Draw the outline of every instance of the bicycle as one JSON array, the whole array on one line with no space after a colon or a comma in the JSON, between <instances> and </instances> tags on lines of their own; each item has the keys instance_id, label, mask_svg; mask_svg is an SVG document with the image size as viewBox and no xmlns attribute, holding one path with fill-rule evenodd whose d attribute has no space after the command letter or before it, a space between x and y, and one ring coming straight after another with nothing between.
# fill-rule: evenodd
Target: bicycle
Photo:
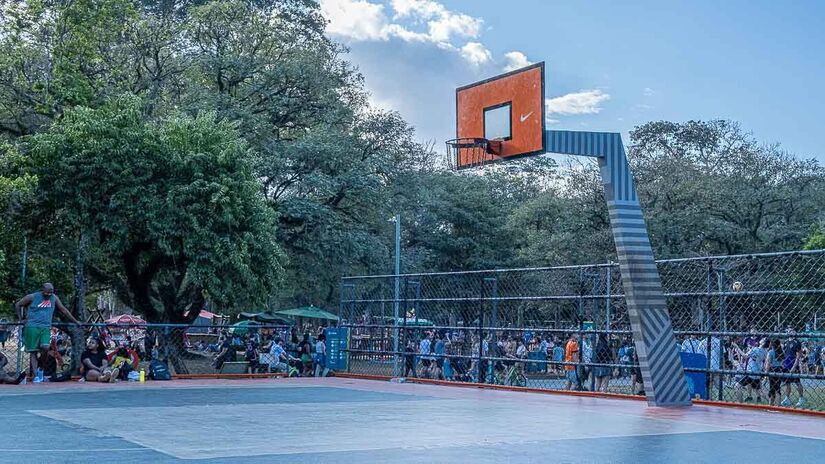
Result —
<instances>
[{"instance_id":1,"label":"bicycle","mask_svg":"<svg viewBox=\"0 0 825 464\"><path fill-rule=\"evenodd\" d=\"M519 371L516 365L512 365L501 371L497 372L494 380L496 384L502 385L524 387L527 385L527 380L523 373Z\"/></svg>"}]
</instances>

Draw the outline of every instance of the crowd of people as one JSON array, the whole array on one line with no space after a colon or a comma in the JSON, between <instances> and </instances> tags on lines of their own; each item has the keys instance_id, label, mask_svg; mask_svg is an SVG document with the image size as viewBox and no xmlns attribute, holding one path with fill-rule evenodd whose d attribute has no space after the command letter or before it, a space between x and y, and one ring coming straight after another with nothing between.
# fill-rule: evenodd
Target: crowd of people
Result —
<instances>
[{"instance_id":1,"label":"crowd of people","mask_svg":"<svg viewBox=\"0 0 825 464\"><path fill-rule=\"evenodd\" d=\"M328 375L326 348L326 329L320 326L313 336L309 327L305 325L303 336L299 338L297 328L275 332L268 330L254 330L242 334L232 333L227 329L221 330L216 343L208 344L202 340L196 346L197 351L214 353L212 366L219 371L226 362L244 362L249 373L265 371L283 372L293 376L311 376L322 377Z\"/></svg>"},{"instance_id":2,"label":"crowd of people","mask_svg":"<svg viewBox=\"0 0 825 464\"><path fill-rule=\"evenodd\" d=\"M545 333L526 330L478 334L475 330L448 330L433 328L406 330L403 347L404 367L402 376L523 386L528 378L542 380L548 378L564 379L564 389L607 392L612 380L621 379L624 384L629 379L631 393L644 395L644 387L635 347L630 337L595 332L591 333L577 331ZM776 405L803 407L806 403L801 375L825 375L825 340L799 337L791 328L782 337L758 338L754 329L751 336L726 338L690 335L676 342L680 351L704 355L711 384L732 388L737 401L753 401Z\"/></svg>"},{"instance_id":3,"label":"crowd of people","mask_svg":"<svg viewBox=\"0 0 825 464\"><path fill-rule=\"evenodd\" d=\"M189 350L214 351L213 367L220 369L225 362L235 361L239 350L249 372L255 372L262 369L288 372L292 375L306 375L326 376L329 371L326 358L325 330L322 326L314 336L307 329L301 340L295 327L288 333L276 334L255 328L242 335L238 328L222 329L216 343L207 344L203 339L195 347L190 343L188 333L182 330L180 350L176 343L170 343L169 334L150 333L144 328L138 329L139 337L132 337L133 330L118 328L115 335L105 327L93 327L79 328L80 324L62 304L51 283L44 283L40 290L24 297L14 305L21 328L18 343L22 341L25 350L29 355L29 372L9 373L5 368L10 365L8 357L0 351L0 383L19 383L69 380L79 370L81 381L110 382L142 379L148 375L156 379L170 377L167 364L170 346L180 355ZM54 312L58 312L73 325L63 330L53 327ZM83 337L84 342L77 358L69 334ZM10 330L0 330L0 342L4 346L9 337Z\"/></svg>"},{"instance_id":4,"label":"crowd of people","mask_svg":"<svg viewBox=\"0 0 825 464\"><path fill-rule=\"evenodd\" d=\"M800 337L793 328L787 328L783 337L759 337L755 329L751 329L749 336L728 338L687 336L680 345L681 351L708 355L707 345L711 346L709 362L710 373L713 383L721 382L734 388L736 401L753 402L775 405L803 407L806 403L801 375L825 375L825 340L812 338ZM796 403L791 399L795 393Z\"/></svg>"},{"instance_id":5,"label":"crowd of people","mask_svg":"<svg viewBox=\"0 0 825 464\"><path fill-rule=\"evenodd\" d=\"M530 331L501 331L494 333L484 333L479 340L477 331L426 329L407 331L404 346L404 377L417 377L461 381L478 381L508 385L526 386L528 372L533 377L545 376L563 378L566 389L608 391L610 380L619 377L631 377L634 393L643 393L641 375L636 363L635 350L629 338L622 339L602 334L587 334L583 337L577 330L564 334L548 334Z\"/></svg>"}]
</instances>

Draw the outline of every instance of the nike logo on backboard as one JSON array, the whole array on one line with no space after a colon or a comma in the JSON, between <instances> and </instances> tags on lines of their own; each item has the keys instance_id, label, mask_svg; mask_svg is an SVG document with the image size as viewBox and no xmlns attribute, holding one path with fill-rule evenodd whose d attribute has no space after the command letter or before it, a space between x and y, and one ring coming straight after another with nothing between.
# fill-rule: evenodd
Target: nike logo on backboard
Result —
<instances>
[{"instance_id":1,"label":"nike logo on backboard","mask_svg":"<svg viewBox=\"0 0 825 464\"><path fill-rule=\"evenodd\" d=\"M531 112L525 115L523 113L520 117L520 122L524 122L533 114L532 110Z\"/></svg>"}]
</instances>

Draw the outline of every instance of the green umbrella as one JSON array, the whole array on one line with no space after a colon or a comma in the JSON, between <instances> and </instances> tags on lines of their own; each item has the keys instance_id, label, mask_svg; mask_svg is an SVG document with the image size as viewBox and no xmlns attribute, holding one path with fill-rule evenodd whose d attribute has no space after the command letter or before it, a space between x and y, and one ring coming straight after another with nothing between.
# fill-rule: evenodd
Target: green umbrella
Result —
<instances>
[{"instance_id":1,"label":"green umbrella","mask_svg":"<svg viewBox=\"0 0 825 464\"><path fill-rule=\"evenodd\" d=\"M245 320L236 323L231 326L230 331L233 335L243 336L250 332L254 333L261 324L255 321L249 320Z\"/></svg>"},{"instance_id":2,"label":"green umbrella","mask_svg":"<svg viewBox=\"0 0 825 464\"><path fill-rule=\"evenodd\" d=\"M338 316L334 314L317 307L311 305L305 307L276 311L275 314L293 317L301 317L314 319L318 319L338 321L339 320Z\"/></svg>"},{"instance_id":3,"label":"green umbrella","mask_svg":"<svg viewBox=\"0 0 825 464\"><path fill-rule=\"evenodd\" d=\"M250 320L259 322L265 325L294 325L295 322L286 318L280 317L267 312L241 312L238 317L243 320Z\"/></svg>"}]
</instances>

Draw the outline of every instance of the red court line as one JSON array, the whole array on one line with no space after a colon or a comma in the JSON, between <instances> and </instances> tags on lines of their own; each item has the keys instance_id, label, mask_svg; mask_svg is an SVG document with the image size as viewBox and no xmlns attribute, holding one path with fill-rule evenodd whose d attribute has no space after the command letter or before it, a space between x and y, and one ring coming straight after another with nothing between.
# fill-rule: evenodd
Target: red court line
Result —
<instances>
[{"instance_id":1,"label":"red court line","mask_svg":"<svg viewBox=\"0 0 825 464\"><path fill-rule=\"evenodd\" d=\"M237 374L224 374L217 373L213 374L176 374L171 376L175 379L250 379L263 378L261 379L282 378L287 376L283 373L259 373Z\"/></svg>"},{"instance_id":2,"label":"red court line","mask_svg":"<svg viewBox=\"0 0 825 464\"><path fill-rule=\"evenodd\" d=\"M825 418L825 411L810 410L793 408L780 406L765 405L741 403L737 403L724 401L712 400L694 399L692 403L697 404L722 407L755 410L776 412L789 413L810 416L821 418Z\"/></svg>"},{"instance_id":3,"label":"red court line","mask_svg":"<svg viewBox=\"0 0 825 464\"><path fill-rule=\"evenodd\" d=\"M405 383L429 384L465 388L477 388L510 391L583 397L647 401L644 396L615 393L570 391L566 390L552 390L535 388L474 383L454 382L430 379L406 378ZM825 411L798 409L788 407L728 402L724 401L694 399L692 403L703 405L731 408L788 413L802 415L825 418ZM335 373L336 377L370 380L390 381L392 377L388 376L348 373Z\"/></svg>"}]
</instances>

